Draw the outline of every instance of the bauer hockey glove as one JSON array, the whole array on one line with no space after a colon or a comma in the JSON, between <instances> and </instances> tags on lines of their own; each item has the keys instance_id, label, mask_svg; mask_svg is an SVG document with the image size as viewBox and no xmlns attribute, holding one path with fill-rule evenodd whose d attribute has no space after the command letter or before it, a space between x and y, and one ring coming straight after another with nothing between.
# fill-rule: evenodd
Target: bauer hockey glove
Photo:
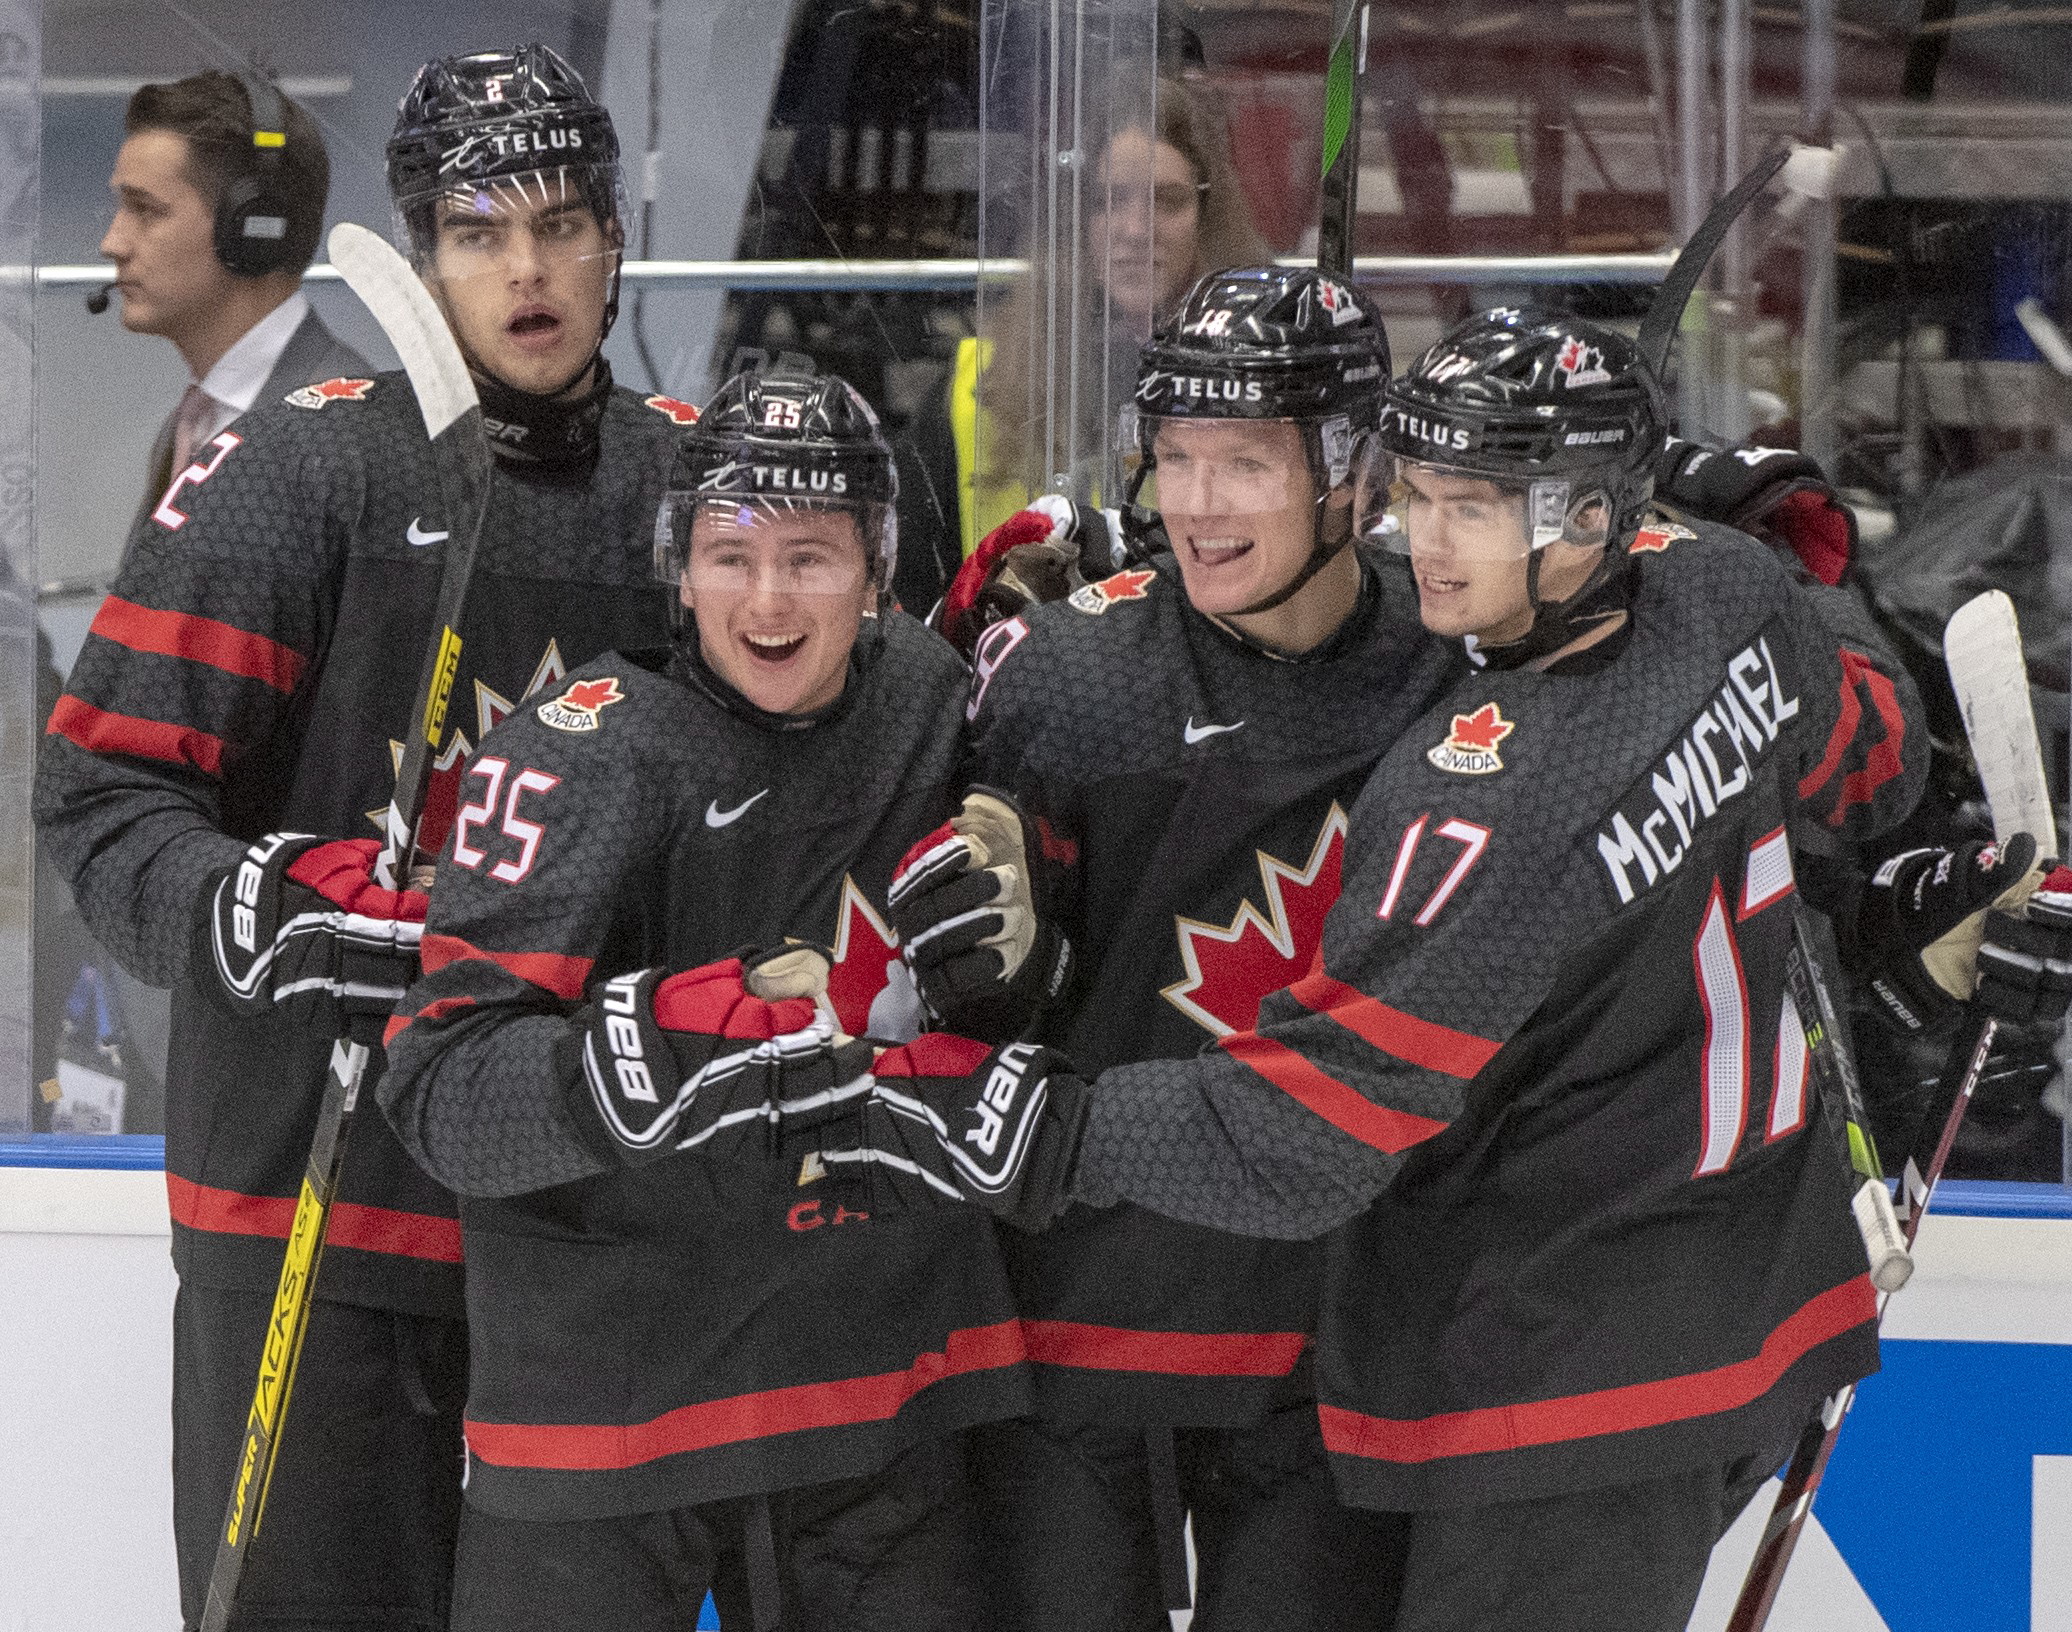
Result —
<instances>
[{"instance_id":1,"label":"bauer hockey glove","mask_svg":"<svg viewBox=\"0 0 2072 1632\"><path fill-rule=\"evenodd\" d=\"M1977 957L1977 1002L1999 1021L2016 1027L2043 1024L2055 1029L2072 1003L2072 869L2060 864L2047 873L2023 905L2013 910L1997 908L1987 913Z\"/></svg>"},{"instance_id":2,"label":"bauer hockey glove","mask_svg":"<svg viewBox=\"0 0 2072 1632\"><path fill-rule=\"evenodd\" d=\"M416 975L428 897L417 890L386 890L372 876L381 845L375 840L332 840L278 832L258 840L205 898L204 932L220 995L232 1012L245 1016L276 1015L327 1038L378 1044L389 1016Z\"/></svg>"},{"instance_id":3,"label":"bauer hockey glove","mask_svg":"<svg viewBox=\"0 0 2072 1632\"><path fill-rule=\"evenodd\" d=\"M1040 1229L1065 1206L1086 1116L1088 1088L1060 1054L1032 1043L1014 1043L995 1048L947 1033L930 1033L878 1055L871 1092L859 1115L840 1126L847 1139L821 1139L820 1160L829 1172L865 1172L873 1202L909 1206L960 1200L971 1202L1024 1229Z\"/></svg>"},{"instance_id":4,"label":"bauer hockey glove","mask_svg":"<svg viewBox=\"0 0 2072 1632\"><path fill-rule=\"evenodd\" d=\"M1853 562L1858 534L1855 514L1841 500L1816 461L1794 450L1753 446L1718 450L1673 437L1655 463L1655 496L1685 513L1724 523L1790 553L1813 577L1830 586L1840 585Z\"/></svg>"},{"instance_id":5,"label":"bauer hockey glove","mask_svg":"<svg viewBox=\"0 0 2072 1632\"><path fill-rule=\"evenodd\" d=\"M2028 834L2017 834L2001 845L1975 840L1955 850L1932 848L1908 850L1886 859L1873 874L1857 908L1855 938L1869 968L1869 985L1886 1017L1906 1032L1917 1033L1937 1024L1977 992L1988 912L1996 903L2017 911L2040 875L2033 866L2035 846Z\"/></svg>"},{"instance_id":6,"label":"bauer hockey glove","mask_svg":"<svg viewBox=\"0 0 2072 1632\"><path fill-rule=\"evenodd\" d=\"M770 953L726 958L678 974L651 968L606 980L594 1001L575 1015L573 1068L564 1073L572 1117L599 1154L626 1166L641 1165L677 1151L737 1152L751 1143L772 1156L785 1149L788 1138L852 1109L870 1093L869 1048L842 1038L817 998L826 989L827 957L815 948L792 946Z\"/></svg>"},{"instance_id":7,"label":"bauer hockey glove","mask_svg":"<svg viewBox=\"0 0 2072 1632\"><path fill-rule=\"evenodd\" d=\"M984 536L956 574L940 605L938 628L968 658L984 629L1038 604L1062 599L1089 580L1105 576L1120 564L1113 551L1114 530L1104 512L1057 495L1045 495L1012 516Z\"/></svg>"},{"instance_id":8,"label":"bauer hockey glove","mask_svg":"<svg viewBox=\"0 0 2072 1632\"><path fill-rule=\"evenodd\" d=\"M1071 963L1070 945L1054 924L1050 911L1052 863L1030 844L1035 826L1008 796L977 787L967 794L957 815L913 846L895 869L887 894L888 913L900 938L902 954L931 1013L952 1031L998 1040L1020 1036L1063 988Z\"/></svg>"}]
</instances>

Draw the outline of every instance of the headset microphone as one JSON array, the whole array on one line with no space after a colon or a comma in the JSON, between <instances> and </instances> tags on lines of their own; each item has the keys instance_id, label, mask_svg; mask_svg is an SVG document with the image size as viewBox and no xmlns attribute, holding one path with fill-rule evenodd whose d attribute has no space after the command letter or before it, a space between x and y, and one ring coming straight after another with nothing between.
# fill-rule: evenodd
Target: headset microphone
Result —
<instances>
[{"instance_id":1,"label":"headset microphone","mask_svg":"<svg viewBox=\"0 0 2072 1632\"><path fill-rule=\"evenodd\" d=\"M118 286L118 280L112 280L102 286L88 293L84 298L84 304L88 312L97 316L106 312L109 307L112 293Z\"/></svg>"}]
</instances>

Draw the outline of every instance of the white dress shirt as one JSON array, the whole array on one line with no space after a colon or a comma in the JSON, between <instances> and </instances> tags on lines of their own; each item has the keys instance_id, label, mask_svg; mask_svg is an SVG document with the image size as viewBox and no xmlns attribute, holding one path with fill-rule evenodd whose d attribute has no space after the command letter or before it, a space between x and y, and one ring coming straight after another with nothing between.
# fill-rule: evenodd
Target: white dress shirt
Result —
<instances>
[{"instance_id":1,"label":"white dress shirt","mask_svg":"<svg viewBox=\"0 0 2072 1632\"><path fill-rule=\"evenodd\" d=\"M197 384L210 400L210 409L194 436L194 445L202 445L250 409L310 307L306 297L299 289L236 341Z\"/></svg>"}]
</instances>

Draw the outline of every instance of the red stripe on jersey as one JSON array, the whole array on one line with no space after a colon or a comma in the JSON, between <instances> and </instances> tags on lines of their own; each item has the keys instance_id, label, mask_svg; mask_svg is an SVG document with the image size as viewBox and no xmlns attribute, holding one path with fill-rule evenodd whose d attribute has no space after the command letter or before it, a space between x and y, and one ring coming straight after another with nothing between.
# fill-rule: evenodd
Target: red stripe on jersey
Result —
<instances>
[{"instance_id":1,"label":"red stripe on jersey","mask_svg":"<svg viewBox=\"0 0 2072 1632\"><path fill-rule=\"evenodd\" d=\"M479 948L456 936L424 934L419 948L422 973L429 975L453 963L470 959L491 962L522 980L569 1000L580 998L594 965L591 959L548 953L503 952Z\"/></svg>"},{"instance_id":2,"label":"red stripe on jersey","mask_svg":"<svg viewBox=\"0 0 2072 1632\"><path fill-rule=\"evenodd\" d=\"M1858 731L1863 712L1858 693L1858 684L1869 694L1887 735L1866 753L1863 767L1843 778L1834 808L1825 819L1826 825L1839 828L1846 812L1853 804L1868 803L1878 790L1902 772L1905 723L1893 683L1863 654L1845 648L1840 651L1842 674L1839 691L1839 716L1819 764L1799 783L1799 799L1808 800L1834 777Z\"/></svg>"},{"instance_id":3,"label":"red stripe on jersey","mask_svg":"<svg viewBox=\"0 0 2072 1632\"><path fill-rule=\"evenodd\" d=\"M333 1205L326 1229L326 1245L446 1263L461 1263L463 1255L460 1222L456 1219L342 1202Z\"/></svg>"},{"instance_id":4,"label":"red stripe on jersey","mask_svg":"<svg viewBox=\"0 0 2072 1632\"><path fill-rule=\"evenodd\" d=\"M795 1432L888 1420L927 1387L953 1377L995 1370L1020 1363L1027 1358L1019 1321L1009 1320L988 1326L950 1331L942 1351L919 1354L907 1368L872 1375L758 1391L690 1405L636 1424L525 1424L466 1421L468 1447L486 1462L500 1466L573 1471L629 1469L665 1457Z\"/></svg>"},{"instance_id":5,"label":"red stripe on jersey","mask_svg":"<svg viewBox=\"0 0 2072 1632\"><path fill-rule=\"evenodd\" d=\"M1443 1131L1447 1124L1371 1102L1352 1088L1327 1074L1296 1050L1254 1033L1238 1033L1220 1039L1218 1046L1335 1127L1366 1144L1396 1154Z\"/></svg>"},{"instance_id":6,"label":"red stripe on jersey","mask_svg":"<svg viewBox=\"0 0 2072 1632\"><path fill-rule=\"evenodd\" d=\"M1499 1043L1440 1025L1395 1009L1320 972L1311 972L1288 989L1306 1007L1333 1020L1382 1051L1408 1063L1465 1080L1473 1078L1501 1048Z\"/></svg>"},{"instance_id":7,"label":"red stripe on jersey","mask_svg":"<svg viewBox=\"0 0 2072 1632\"><path fill-rule=\"evenodd\" d=\"M212 776L220 775L224 746L220 738L198 730L101 710L69 694L62 696L52 711L46 734L62 735L87 751L98 754L117 754L193 766Z\"/></svg>"},{"instance_id":8,"label":"red stripe on jersey","mask_svg":"<svg viewBox=\"0 0 2072 1632\"><path fill-rule=\"evenodd\" d=\"M326 1229L327 1244L456 1264L462 1260L459 1220L343 1202L333 1205ZM170 1216L176 1224L210 1233L261 1236L285 1241L290 1235L297 1204L294 1199L251 1195L199 1184L168 1172L166 1178Z\"/></svg>"},{"instance_id":9,"label":"red stripe on jersey","mask_svg":"<svg viewBox=\"0 0 2072 1632\"><path fill-rule=\"evenodd\" d=\"M1755 1356L1705 1371L1552 1399L1514 1403L1409 1420L1381 1418L1320 1402L1319 1418L1326 1447L1335 1453L1397 1463L1424 1463L1447 1457L1492 1453L1644 1429L1738 1409L1760 1398L1812 1349L1876 1318L1876 1296L1865 1274L1814 1297L1772 1330Z\"/></svg>"},{"instance_id":10,"label":"red stripe on jersey","mask_svg":"<svg viewBox=\"0 0 2072 1632\"><path fill-rule=\"evenodd\" d=\"M470 996L438 998L413 1015L393 1015L386 1025L382 1041L385 1049L411 1024L417 1021L435 1021L460 1010L477 1006L477 1000Z\"/></svg>"},{"instance_id":11,"label":"red stripe on jersey","mask_svg":"<svg viewBox=\"0 0 2072 1632\"><path fill-rule=\"evenodd\" d=\"M1194 1376L1283 1377L1293 1372L1310 1340L1302 1332L1206 1333L1139 1330L1067 1321L1024 1319L1023 1324L1030 1359L1044 1364L1098 1370Z\"/></svg>"},{"instance_id":12,"label":"red stripe on jersey","mask_svg":"<svg viewBox=\"0 0 2072 1632\"><path fill-rule=\"evenodd\" d=\"M104 600L89 631L133 651L182 658L263 683L282 692L291 692L306 667L306 657L288 646L210 618L150 608L110 595Z\"/></svg>"}]
</instances>

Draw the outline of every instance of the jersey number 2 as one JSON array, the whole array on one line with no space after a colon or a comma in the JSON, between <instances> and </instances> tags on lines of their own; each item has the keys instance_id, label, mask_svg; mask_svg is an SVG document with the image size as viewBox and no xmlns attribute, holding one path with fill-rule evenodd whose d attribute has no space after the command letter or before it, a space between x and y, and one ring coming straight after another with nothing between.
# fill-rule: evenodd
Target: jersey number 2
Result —
<instances>
[{"instance_id":1,"label":"jersey number 2","mask_svg":"<svg viewBox=\"0 0 2072 1632\"><path fill-rule=\"evenodd\" d=\"M482 756L467 774L486 783L481 800L461 806L456 815L453 836L453 860L470 869L478 869L488 854L468 841L471 828L485 827L494 818L502 795L501 832L518 843L518 852L499 861L489 869L489 877L508 884L520 883L533 867L544 831L543 824L521 817L518 804L526 793L546 794L559 784L559 778L531 768L522 769L511 779L507 796L502 793L510 766L507 760L494 756Z\"/></svg>"}]
</instances>

